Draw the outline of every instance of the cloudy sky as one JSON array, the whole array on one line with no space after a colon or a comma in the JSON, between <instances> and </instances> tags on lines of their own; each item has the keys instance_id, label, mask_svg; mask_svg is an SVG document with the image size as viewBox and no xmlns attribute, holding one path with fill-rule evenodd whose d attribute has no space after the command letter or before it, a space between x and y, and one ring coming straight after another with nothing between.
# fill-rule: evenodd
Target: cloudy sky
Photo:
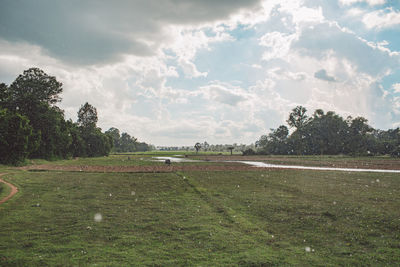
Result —
<instances>
[{"instance_id":1,"label":"cloudy sky","mask_svg":"<svg viewBox=\"0 0 400 267\"><path fill-rule=\"evenodd\" d=\"M136 0L59 0L0 0L0 81L9 84L24 70L30 67L37 67L54 76L64 84L63 100L59 106L65 110L66 117L75 120L79 107L87 101L97 108L99 115L99 125L104 131L114 126L144 141L157 145L193 145L196 141L212 143L253 143L262 135L284 123L291 109L298 105L306 106L310 114L316 109L333 110L345 117L349 115L366 117L372 126L381 129L400 127L400 0Z\"/></svg>"}]
</instances>

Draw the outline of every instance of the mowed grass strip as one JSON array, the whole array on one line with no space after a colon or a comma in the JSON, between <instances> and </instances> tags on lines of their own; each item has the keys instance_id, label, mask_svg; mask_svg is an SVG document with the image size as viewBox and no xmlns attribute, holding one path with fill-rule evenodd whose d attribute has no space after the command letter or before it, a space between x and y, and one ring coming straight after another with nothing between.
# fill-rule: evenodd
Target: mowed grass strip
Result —
<instances>
[{"instance_id":1,"label":"mowed grass strip","mask_svg":"<svg viewBox=\"0 0 400 267\"><path fill-rule=\"evenodd\" d=\"M374 266L395 265L400 261L400 176L395 174L356 173L292 170L275 170L259 172L194 172L185 174L198 189L217 207L223 207L223 212L234 214L234 221L244 229L254 229L259 239L263 236L262 231L274 237L270 246L279 251L290 265L370 265ZM249 265L258 265L262 263L248 258Z\"/></svg>"},{"instance_id":2,"label":"mowed grass strip","mask_svg":"<svg viewBox=\"0 0 400 267\"><path fill-rule=\"evenodd\" d=\"M114 173L20 172L7 177L8 181L17 185L21 190L17 199L11 200L0 212L0 266L42 266L47 265L74 266L78 265L119 266L226 266L309 265L323 266L348 265L396 265L400 260L399 236L400 232L400 217L399 174L384 174L282 170L244 172L207 172L203 171L180 173Z\"/></svg>"}]
</instances>

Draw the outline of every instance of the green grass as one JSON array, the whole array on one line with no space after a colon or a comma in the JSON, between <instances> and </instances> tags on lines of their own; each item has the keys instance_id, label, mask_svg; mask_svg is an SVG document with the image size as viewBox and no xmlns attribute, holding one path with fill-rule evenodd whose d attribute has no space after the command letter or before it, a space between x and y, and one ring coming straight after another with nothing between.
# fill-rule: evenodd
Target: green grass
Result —
<instances>
[{"instance_id":1,"label":"green grass","mask_svg":"<svg viewBox=\"0 0 400 267\"><path fill-rule=\"evenodd\" d=\"M96 266L267 266L272 265L319 266L356 265L369 266L396 266L400 260L400 194L400 176L396 174L385 174L284 170L269 171L211 172L202 171L179 173L88 173L66 172L17 172L7 176L6 180L18 186L21 191L13 199L0 207L0 266ZM94 220L96 213L103 215L100 223ZM118 157L108 164L120 164ZM98 162L106 159L92 159Z\"/></svg>"},{"instance_id":2,"label":"green grass","mask_svg":"<svg viewBox=\"0 0 400 267\"><path fill-rule=\"evenodd\" d=\"M9 194L10 190L10 188L6 185L2 183L0 183L0 200L7 196Z\"/></svg>"},{"instance_id":3,"label":"green grass","mask_svg":"<svg viewBox=\"0 0 400 267\"><path fill-rule=\"evenodd\" d=\"M53 165L74 166L80 166L84 165L91 166L132 166L155 165L160 165L164 163L160 162L156 162L151 160L151 156L141 155L137 155L131 154L133 155L111 155L107 157L83 158L78 158L70 160L66 160L48 161L40 159L37 159L30 161L34 164L48 164Z\"/></svg>"}]
</instances>

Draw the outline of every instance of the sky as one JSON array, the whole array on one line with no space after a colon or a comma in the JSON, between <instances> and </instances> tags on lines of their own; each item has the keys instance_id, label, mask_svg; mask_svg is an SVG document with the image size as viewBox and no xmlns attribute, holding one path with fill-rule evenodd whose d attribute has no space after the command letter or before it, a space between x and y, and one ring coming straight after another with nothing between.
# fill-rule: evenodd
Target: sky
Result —
<instances>
[{"instance_id":1,"label":"sky","mask_svg":"<svg viewBox=\"0 0 400 267\"><path fill-rule=\"evenodd\" d=\"M211 144L253 143L272 129L286 123L290 111L299 104L306 107L310 116L319 107L325 111L334 111L344 117L364 116L372 127L384 130L400 126L400 0L148 0L58 0L0 0L0 81L9 84L25 70L37 66L63 83L62 102L57 105L65 111L66 118L76 121L79 107L87 101L97 108L99 118L98 125L103 131L115 127L147 143L168 146L189 146L206 141Z\"/></svg>"}]
</instances>

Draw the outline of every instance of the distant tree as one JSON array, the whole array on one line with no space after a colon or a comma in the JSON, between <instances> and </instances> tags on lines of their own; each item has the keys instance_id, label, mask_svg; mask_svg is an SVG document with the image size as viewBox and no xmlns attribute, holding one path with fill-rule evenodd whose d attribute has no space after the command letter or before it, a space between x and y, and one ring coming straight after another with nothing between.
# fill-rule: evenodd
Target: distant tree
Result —
<instances>
[{"instance_id":1,"label":"distant tree","mask_svg":"<svg viewBox=\"0 0 400 267\"><path fill-rule=\"evenodd\" d=\"M198 141L194 146L195 150L196 148L196 153L199 153L197 152L201 149L201 145Z\"/></svg>"},{"instance_id":2,"label":"distant tree","mask_svg":"<svg viewBox=\"0 0 400 267\"><path fill-rule=\"evenodd\" d=\"M113 150L117 152L120 152L120 133L119 129L113 127L111 128L104 133L106 134L112 138L113 142Z\"/></svg>"},{"instance_id":3,"label":"distant tree","mask_svg":"<svg viewBox=\"0 0 400 267\"><path fill-rule=\"evenodd\" d=\"M136 143L137 139L133 137L132 137L127 133L122 133L120 139L119 144L120 142L120 152L132 152L136 150Z\"/></svg>"},{"instance_id":4,"label":"distant tree","mask_svg":"<svg viewBox=\"0 0 400 267\"><path fill-rule=\"evenodd\" d=\"M203 147L205 151L209 151L208 150L210 146L207 142L208 141L204 141L203 145L202 143L202 147Z\"/></svg>"},{"instance_id":5,"label":"distant tree","mask_svg":"<svg viewBox=\"0 0 400 267\"><path fill-rule=\"evenodd\" d=\"M97 111L95 107L86 102L84 105L82 105L78 112L78 125L84 128L84 129L95 128L98 120L97 113Z\"/></svg>"},{"instance_id":6,"label":"distant tree","mask_svg":"<svg viewBox=\"0 0 400 267\"><path fill-rule=\"evenodd\" d=\"M233 149L236 147L232 146L228 146L227 149L230 150L230 154L232 155L233 153Z\"/></svg>"}]
</instances>

